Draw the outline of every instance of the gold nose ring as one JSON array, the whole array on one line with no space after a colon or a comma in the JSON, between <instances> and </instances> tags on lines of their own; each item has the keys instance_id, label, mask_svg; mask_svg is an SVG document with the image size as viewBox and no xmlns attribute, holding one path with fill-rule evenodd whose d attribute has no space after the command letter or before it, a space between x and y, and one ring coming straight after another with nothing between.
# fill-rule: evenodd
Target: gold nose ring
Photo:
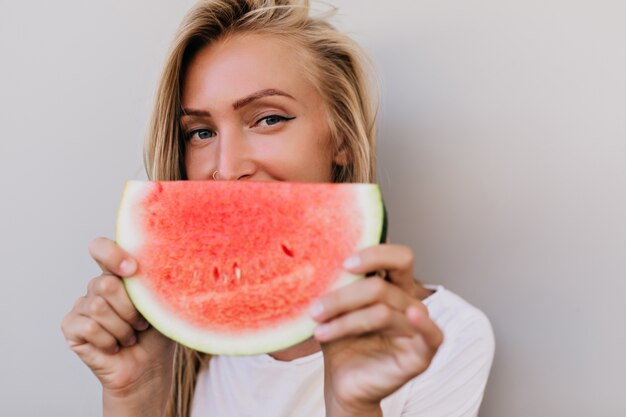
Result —
<instances>
[{"instance_id":1,"label":"gold nose ring","mask_svg":"<svg viewBox=\"0 0 626 417\"><path fill-rule=\"evenodd\" d=\"M213 180L217 180L218 178L218 172L217 170L213 172L212 176Z\"/></svg>"}]
</instances>

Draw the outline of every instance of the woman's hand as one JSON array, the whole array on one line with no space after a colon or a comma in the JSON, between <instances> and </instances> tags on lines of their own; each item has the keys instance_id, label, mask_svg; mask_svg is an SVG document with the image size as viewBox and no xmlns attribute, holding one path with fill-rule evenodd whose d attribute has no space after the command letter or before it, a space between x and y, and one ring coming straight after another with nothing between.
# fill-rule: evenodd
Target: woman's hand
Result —
<instances>
[{"instance_id":1,"label":"woman's hand","mask_svg":"<svg viewBox=\"0 0 626 417\"><path fill-rule=\"evenodd\" d=\"M61 327L69 346L92 371L101 382L105 398L105 407L107 398L125 399L133 396L139 400L139 393L148 393L157 404L155 394L166 398L171 382L171 372L175 344L147 324L131 303L120 277L132 276L137 267L136 261L112 241L105 238L98 238L91 242L89 248L91 256L100 266L102 274L89 282L86 295L78 299L69 313L65 316Z\"/></svg>"},{"instance_id":2,"label":"woman's hand","mask_svg":"<svg viewBox=\"0 0 626 417\"><path fill-rule=\"evenodd\" d=\"M397 245L384 244L362 250L347 260L345 266L348 271L361 274L382 270L387 271L387 281L379 277L366 278L327 294L319 299L312 309L312 315L320 324L315 330L315 337L322 345L325 367L325 397L328 416L381 416L380 401L426 369L443 340L443 333L429 317L426 307L419 300L417 292L420 287L413 278L413 254L409 248Z\"/></svg>"}]
</instances>

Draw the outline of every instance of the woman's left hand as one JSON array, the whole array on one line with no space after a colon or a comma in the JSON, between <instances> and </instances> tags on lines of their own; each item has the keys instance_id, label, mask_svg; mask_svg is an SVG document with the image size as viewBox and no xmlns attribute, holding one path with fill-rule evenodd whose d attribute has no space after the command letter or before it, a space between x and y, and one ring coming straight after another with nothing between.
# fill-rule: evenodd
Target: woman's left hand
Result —
<instances>
[{"instance_id":1,"label":"woman's left hand","mask_svg":"<svg viewBox=\"0 0 626 417\"><path fill-rule=\"evenodd\" d=\"M321 297L312 309L312 317L321 324L315 329L315 337L321 344L324 357L325 373L325 395L327 416L381 416L380 401L398 389L407 382L427 369L443 339L443 334L434 321L429 318L428 312L417 296L418 285L413 276L413 253L408 247L390 244L382 244L362 250L347 260L344 266L350 273L363 274L382 270L387 271L387 280L376 276L360 280Z\"/></svg>"}]
</instances>

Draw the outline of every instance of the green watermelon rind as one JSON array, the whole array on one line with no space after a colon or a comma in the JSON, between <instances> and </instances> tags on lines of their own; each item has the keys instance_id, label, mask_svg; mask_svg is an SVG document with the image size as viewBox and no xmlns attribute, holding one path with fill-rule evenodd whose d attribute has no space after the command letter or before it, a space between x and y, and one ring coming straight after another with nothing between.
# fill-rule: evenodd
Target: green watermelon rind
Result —
<instances>
[{"instance_id":1,"label":"green watermelon rind","mask_svg":"<svg viewBox=\"0 0 626 417\"><path fill-rule=\"evenodd\" d=\"M311 337L317 323L307 313L277 327L243 333L239 332L232 334L219 333L194 326L177 317L174 312L169 312L157 300L146 286L142 284L140 275L123 279L127 293L133 304L152 326L169 338L195 350L212 354L247 355L275 352L294 345ZM116 229L116 240L118 245L132 255L141 246L141 233L133 227L136 223L130 218L134 213L132 209L150 192L155 183L144 181L127 181L119 208ZM341 186L356 187L363 218L371 221L365 224L362 236L354 251L375 245L380 242L383 231L384 208L381 191L377 184L337 184ZM345 272L331 289L335 289L349 284L363 277Z\"/></svg>"}]
</instances>

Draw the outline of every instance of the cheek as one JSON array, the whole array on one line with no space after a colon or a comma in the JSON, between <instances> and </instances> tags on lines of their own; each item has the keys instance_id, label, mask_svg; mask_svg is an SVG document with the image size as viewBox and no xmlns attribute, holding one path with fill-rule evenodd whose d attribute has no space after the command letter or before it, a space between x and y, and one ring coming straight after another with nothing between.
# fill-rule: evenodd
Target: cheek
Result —
<instances>
[{"instance_id":1,"label":"cheek","mask_svg":"<svg viewBox=\"0 0 626 417\"><path fill-rule=\"evenodd\" d=\"M302 182L328 182L331 180L332 164L332 160L326 147L321 140L316 140L309 142L282 154L282 158L277 162L276 166L282 166L286 169L290 169L290 176Z\"/></svg>"},{"instance_id":2,"label":"cheek","mask_svg":"<svg viewBox=\"0 0 626 417\"><path fill-rule=\"evenodd\" d=\"M320 118L318 117L308 119L306 124L301 125L297 131L291 132L288 139L289 145L285 147L281 151L281 161L293 171L293 175L297 177L298 181L309 182L329 182L332 178L332 159L329 134L327 128Z\"/></svg>"},{"instance_id":3,"label":"cheek","mask_svg":"<svg viewBox=\"0 0 626 417\"><path fill-rule=\"evenodd\" d=\"M186 172L188 180L201 180L210 178L213 171L211 169L211 160L209 152L202 152L202 149L193 149L188 145L185 150L185 160L184 158Z\"/></svg>"}]
</instances>

